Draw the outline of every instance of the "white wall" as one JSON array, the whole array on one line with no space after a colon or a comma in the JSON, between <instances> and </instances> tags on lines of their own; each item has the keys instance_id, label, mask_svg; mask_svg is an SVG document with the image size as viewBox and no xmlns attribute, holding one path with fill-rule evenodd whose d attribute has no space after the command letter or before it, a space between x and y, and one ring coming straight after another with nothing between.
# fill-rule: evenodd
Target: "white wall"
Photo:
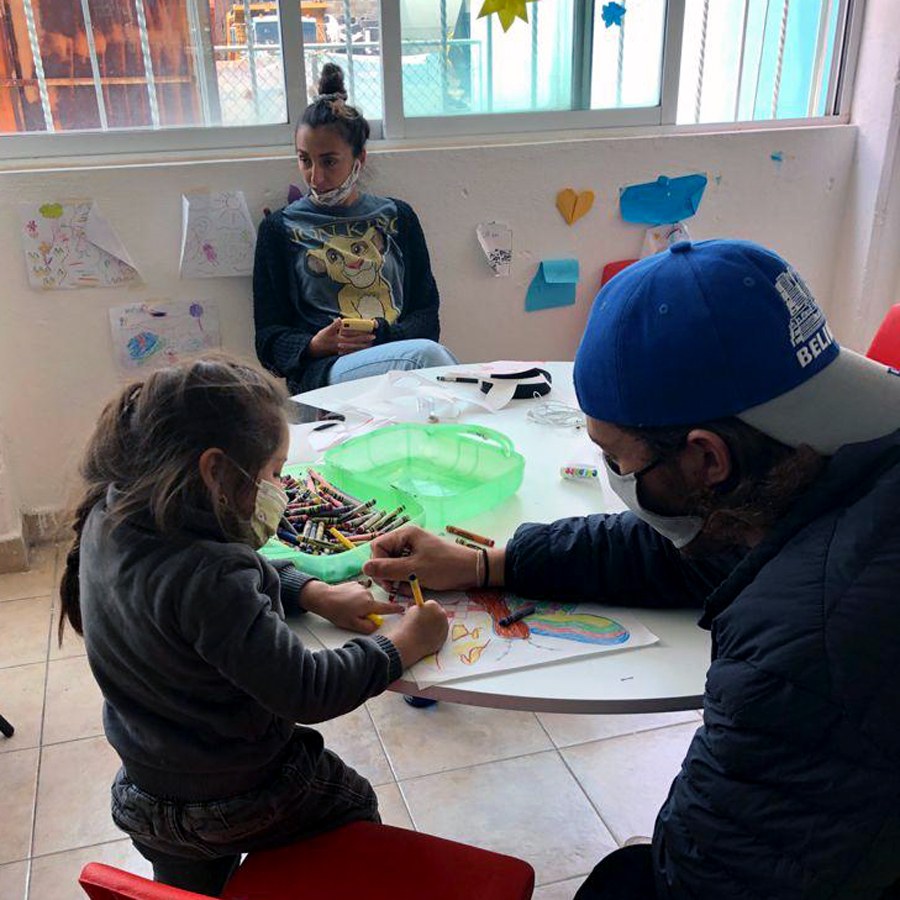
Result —
<instances>
[{"instance_id":1,"label":"white wall","mask_svg":"<svg viewBox=\"0 0 900 900\"><path fill-rule=\"evenodd\" d=\"M852 100L851 121L857 128L859 137L852 161L835 278L835 296L841 298L839 318L833 323L849 343L864 350L890 306L900 301L900 4L895 0L867 0L860 52Z\"/></svg>"},{"instance_id":2,"label":"white wall","mask_svg":"<svg viewBox=\"0 0 900 900\"><path fill-rule=\"evenodd\" d=\"M722 236L752 238L776 249L798 266L829 312L834 312L830 288L855 138L853 127L831 126L787 130L651 137L595 138L496 147L395 150L370 153L371 190L408 199L422 218L442 299L443 340L465 360L497 358L571 358L605 263L639 254L644 230L620 221L617 201L619 186L667 175L704 171L711 177L699 214L689 223L695 238ZM224 348L243 354L253 354L250 279L178 280L182 190L242 188L255 218L264 206L277 207L296 171L293 157L0 173L0 417L8 438L7 455L25 511L53 510L70 502L76 460L101 406L120 380L112 358L107 311L111 305L148 299L197 298L218 302ZM35 292L27 287L15 200L62 200L93 197L123 239L147 283L132 289ZM582 275L575 307L524 314L524 294L540 259L570 256L580 259ZM473 231L480 220L505 219L515 231L512 277L495 280L483 260ZM570 229L555 210L555 193L564 186L595 191L597 199L592 211ZM780 165L770 158L775 151L784 155Z\"/></svg>"}]
</instances>

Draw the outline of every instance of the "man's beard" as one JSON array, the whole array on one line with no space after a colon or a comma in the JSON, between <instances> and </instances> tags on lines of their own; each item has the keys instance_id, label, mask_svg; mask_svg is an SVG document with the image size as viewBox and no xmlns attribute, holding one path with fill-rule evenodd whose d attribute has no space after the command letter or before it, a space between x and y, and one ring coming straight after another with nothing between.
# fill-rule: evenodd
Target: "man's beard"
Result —
<instances>
[{"instance_id":1,"label":"man's beard","mask_svg":"<svg viewBox=\"0 0 900 900\"><path fill-rule=\"evenodd\" d=\"M761 476L739 480L735 486L726 493L710 488L702 488L691 493L687 499L687 514L699 516L705 520L704 525L697 537L681 550L684 555L691 558L710 556L735 549L746 550L753 546L778 523L819 476L827 464L827 460L807 446L801 446L790 455L776 464Z\"/></svg>"}]
</instances>

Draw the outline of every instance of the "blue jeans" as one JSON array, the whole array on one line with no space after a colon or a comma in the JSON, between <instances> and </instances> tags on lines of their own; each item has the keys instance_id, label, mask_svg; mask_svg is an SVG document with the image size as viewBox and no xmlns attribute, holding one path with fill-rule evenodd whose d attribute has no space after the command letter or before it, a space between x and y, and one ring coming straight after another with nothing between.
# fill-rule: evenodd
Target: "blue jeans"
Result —
<instances>
[{"instance_id":1,"label":"blue jeans","mask_svg":"<svg viewBox=\"0 0 900 900\"><path fill-rule=\"evenodd\" d=\"M336 384L385 373L394 370L405 371L438 366L455 365L459 362L452 352L439 343L426 339L414 339L387 343L338 357L330 369L327 383Z\"/></svg>"}]
</instances>

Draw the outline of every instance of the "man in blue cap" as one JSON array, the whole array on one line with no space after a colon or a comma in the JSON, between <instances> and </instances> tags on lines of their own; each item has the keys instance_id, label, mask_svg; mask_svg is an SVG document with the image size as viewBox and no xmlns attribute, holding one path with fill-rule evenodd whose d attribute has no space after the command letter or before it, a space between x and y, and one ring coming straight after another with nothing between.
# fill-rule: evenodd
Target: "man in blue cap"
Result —
<instances>
[{"instance_id":1,"label":"man in blue cap","mask_svg":"<svg viewBox=\"0 0 900 900\"><path fill-rule=\"evenodd\" d=\"M712 632L712 656L704 699L704 718L657 819L652 844L627 846L604 858L577 894L577 900L632 898L884 898L900 896L900 642L900 374L839 346L802 277L779 256L753 243L725 240L680 244L631 266L611 280L597 296L574 364L575 388L592 439L602 451L609 482L630 512L523 525L505 548L489 551L488 581L532 598L599 600L627 605L703 606L701 625ZM377 540L366 573L387 582L414 568L422 583L437 589L472 587L479 574L469 551L414 528Z\"/></svg>"}]
</instances>

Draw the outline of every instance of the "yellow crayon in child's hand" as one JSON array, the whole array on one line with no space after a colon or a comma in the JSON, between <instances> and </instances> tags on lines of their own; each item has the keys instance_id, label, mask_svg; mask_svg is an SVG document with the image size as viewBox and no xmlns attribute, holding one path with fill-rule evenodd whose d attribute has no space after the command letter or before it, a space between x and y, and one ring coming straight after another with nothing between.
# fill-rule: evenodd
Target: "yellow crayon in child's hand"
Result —
<instances>
[{"instance_id":1,"label":"yellow crayon in child's hand","mask_svg":"<svg viewBox=\"0 0 900 900\"><path fill-rule=\"evenodd\" d=\"M419 581L416 575L414 573L409 576L409 582L411 590L417 606L424 606L424 599Z\"/></svg>"},{"instance_id":2,"label":"yellow crayon in child's hand","mask_svg":"<svg viewBox=\"0 0 900 900\"><path fill-rule=\"evenodd\" d=\"M376 613L371 613L366 616L366 618L372 621L377 627L381 627L384 621L382 616Z\"/></svg>"}]
</instances>

